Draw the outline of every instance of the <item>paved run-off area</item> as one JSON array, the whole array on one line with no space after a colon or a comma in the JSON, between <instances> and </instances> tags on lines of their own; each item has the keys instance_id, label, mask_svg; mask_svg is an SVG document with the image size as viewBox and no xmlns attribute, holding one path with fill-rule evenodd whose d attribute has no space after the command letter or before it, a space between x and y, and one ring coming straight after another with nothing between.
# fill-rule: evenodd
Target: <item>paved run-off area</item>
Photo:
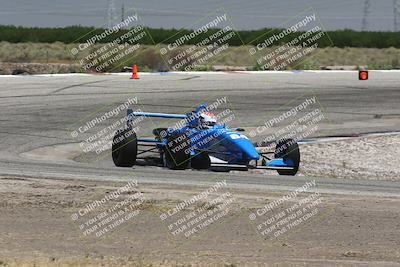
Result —
<instances>
[{"instance_id":1,"label":"paved run-off area","mask_svg":"<svg viewBox=\"0 0 400 267\"><path fill-rule=\"evenodd\" d=\"M0 108L2 113L0 135L0 190L1 194L0 241L0 262L17 265L35 261L44 265L64 264L69 265L107 262L113 265L177 264L181 263L206 265L254 263L308 266L325 264L335 266L393 266L400 261L399 213L400 181L398 135L358 136L367 133L397 132L400 127L400 76L398 72L371 72L369 81L357 81L357 72L287 72L289 73L157 74L140 75L140 80L129 80L128 75L79 75L0 77ZM217 173L201 171L184 171L176 172L156 167L139 166L132 169L114 167L108 151L99 154L82 152L79 143L110 124L110 120L102 121L83 134L72 138L71 134L92 119L130 100L141 111L175 113L184 113L201 103L212 103L222 99L226 100L221 107L230 109L236 116L228 126L245 128L247 134L257 131L257 127L301 102L314 97L324 116L317 129L304 139L310 139L300 146L302 153L302 166L298 177L276 176L275 172ZM103 197L132 179L139 183L134 192L141 192L146 200L134 207L140 214L100 238L86 237L70 216L87 204ZM226 186L212 195L222 196L229 192L234 201L221 206L230 210L225 216L188 238L174 237L169 228L172 222L165 224L159 215L175 205L214 185L219 181L226 181ZM317 193L324 198L317 204L318 212L302 223L290 226L279 225L288 231L271 240L260 234L257 227L261 222L256 223L248 218L264 205L314 181L315 185L308 189L310 195ZM163 121L145 120L140 123L140 134L149 137L152 128L166 125ZM292 203L301 203L305 196L298 196L278 206L279 210L289 209L290 217ZM205 199L182 210L182 214L188 214L211 199ZM323 136L346 136L346 139L328 139L318 143L308 142ZM262 141L266 134L278 130L272 127L262 134L254 136L253 141ZM205 210L218 210L220 206L214 204ZM124 111L116 116L122 119Z\"/></svg>"}]
</instances>

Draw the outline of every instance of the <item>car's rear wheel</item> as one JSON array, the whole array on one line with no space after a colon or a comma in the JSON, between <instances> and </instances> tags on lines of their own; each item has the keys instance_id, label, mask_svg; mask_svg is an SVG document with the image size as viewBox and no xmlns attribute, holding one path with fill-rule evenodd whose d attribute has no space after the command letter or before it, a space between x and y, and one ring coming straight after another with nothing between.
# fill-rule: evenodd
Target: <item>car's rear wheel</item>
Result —
<instances>
[{"instance_id":1,"label":"car's rear wheel","mask_svg":"<svg viewBox=\"0 0 400 267\"><path fill-rule=\"evenodd\" d=\"M156 138L157 138L161 140L161 139L166 137L168 134L168 128L156 128L152 130L153 134Z\"/></svg>"},{"instance_id":2,"label":"car's rear wheel","mask_svg":"<svg viewBox=\"0 0 400 267\"><path fill-rule=\"evenodd\" d=\"M124 129L118 130L114 136L112 146L112 156L115 166L120 167L131 167L135 164L137 156L137 137L135 132L131 129L127 128L128 129Z\"/></svg>"},{"instance_id":3,"label":"car's rear wheel","mask_svg":"<svg viewBox=\"0 0 400 267\"><path fill-rule=\"evenodd\" d=\"M293 176L298 172L300 161L300 153L298 145L293 139L282 139L277 142L275 152L275 158L283 158L284 162L288 162L290 161L292 162L294 166L293 170L277 170L277 172L281 175L289 175Z\"/></svg>"},{"instance_id":4,"label":"car's rear wheel","mask_svg":"<svg viewBox=\"0 0 400 267\"><path fill-rule=\"evenodd\" d=\"M190 142L188 137L184 134L176 134L171 136L167 139L167 143L164 150L164 154L165 164L169 169L178 170L183 170L188 168L190 159Z\"/></svg>"},{"instance_id":5,"label":"car's rear wheel","mask_svg":"<svg viewBox=\"0 0 400 267\"><path fill-rule=\"evenodd\" d=\"M203 152L199 153L191 158L191 167L194 169L200 170L209 169L211 165L211 161L210 158L206 152Z\"/></svg>"}]
</instances>

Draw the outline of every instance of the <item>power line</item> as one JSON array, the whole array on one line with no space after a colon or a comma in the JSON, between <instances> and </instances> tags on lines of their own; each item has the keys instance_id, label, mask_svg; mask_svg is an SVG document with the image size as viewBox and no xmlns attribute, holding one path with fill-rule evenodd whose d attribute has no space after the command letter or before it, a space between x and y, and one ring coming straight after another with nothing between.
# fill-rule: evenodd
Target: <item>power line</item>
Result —
<instances>
[{"instance_id":1,"label":"power line","mask_svg":"<svg viewBox=\"0 0 400 267\"><path fill-rule=\"evenodd\" d=\"M400 0L394 0L393 4L394 16L394 29L395 31L399 31L400 29Z\"/></svg>"},{"instance_id":2,"label":"power line","mask_svg":"<svg viewBox=\"0 0 400 267\"><path fill-rule=\"evenodd\" d=\"M370 0L365 0L364 7L364 11L362 23L362 31L366 31L368 27L368 18L371 11L371 9L370 11L371 5Z\"/></svg>"},{"instance_id":3,"label":"power line","mask_svg":"<svg viewBox=\"0 0 400 267\"><path fill-rule=\"evenodd\" d=\"M125 13L125 9L124 2L122 2L121 11L121 22L123 22L125 18L124 19Z\"/></svg>"},{"instance_id":4,"label":"power line","mask_svg":"<svg viewBox=\"0 0 400 267\"><path fill-rule=\"evenodd\" d=\"M108 21L108 28L112 28L114 25L117 19L115 7L114 0L108 0L108 9L107 13Z\"/></svg>"}]
</instances>

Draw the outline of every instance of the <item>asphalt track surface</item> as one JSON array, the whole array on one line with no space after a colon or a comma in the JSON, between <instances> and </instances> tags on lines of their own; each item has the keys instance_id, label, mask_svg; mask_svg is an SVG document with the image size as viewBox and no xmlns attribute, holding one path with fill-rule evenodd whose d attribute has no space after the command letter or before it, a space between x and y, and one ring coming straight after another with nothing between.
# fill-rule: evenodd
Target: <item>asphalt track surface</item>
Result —
<instances>
[{"instance_id":1,"label":"asphalt track surface","mask_svg":"<svg viewBox=\"0 0 400 267\"><path fill-rule=\"evenodd\" d=\"M400 197L400 182L333 179L322 177L293 177L277 176L274 171L264 175L245 172L237 173L218 173L202 171L173 171L153 166L137 166L132 169L114 167L109 151L99 155L88 154L83 156L76 155L77 161L61 158L50 153L39 159L33 159L22 155L36 149L52 147L56 151L59 145L77 143L84 139L83 135L76 138L71 138L71 132L91 118L100 115L124 102L128 99L137 97L138 105L142 111L173 113L184 113L201 103L208 103L226 97L229 103L228 107L235 111L236 118L231 127L243 127L250 131L270 118L280 114L293 100L316 96L327 117L313 136L331 136L378 132L395 131L400 130L400 77L399 72L377 72L371 72L369 81L358 81L356 72L352 72L248 73L203 74L201 73L140 75L141 80L130 80L128 75L75 75L0 77L0 107L1 111L0 148L0 176L25 176L43 178L117 180L134 177L141 183L162 183L199 186L208 186L218 180L227 179L232 187L245 190L286 190L299 186L312 179L316 179L320 192L339 194L383 196ZM152 128L164 125L162 121L147 120L141 123L142 134L148 136ZM108 125L108 120L90 129L93 134Z\"/></svg>"}]
</instances>

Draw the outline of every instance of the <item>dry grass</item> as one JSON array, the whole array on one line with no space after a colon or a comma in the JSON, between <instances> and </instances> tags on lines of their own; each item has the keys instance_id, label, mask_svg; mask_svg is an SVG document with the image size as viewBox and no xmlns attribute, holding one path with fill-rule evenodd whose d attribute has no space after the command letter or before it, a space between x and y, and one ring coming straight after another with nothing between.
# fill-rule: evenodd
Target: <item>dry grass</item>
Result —
<instances>
[{"instance_id":1,"label":"dry grass","mask_svg":"<svg viewBox=\"0 0 400 267\"><path fill-rule=\"evenodd\" d=\"M318 49L312 55L296 66L292 66L293 69L320 69L326 66L341 66L345 65L358 66L368 66L369 69L387 69L400 68L400 49L392 48L381 49L367 48L343 48L329 47ZM0 42L0 62L29 63L55 63L76 64L82 56L86 56L90 52L103 46L105 44L96 44L85 54L79 54L79 57L74 57L70 52L72 48L76 47L76 44L66 44L58 42L49 44L43 43L20 43L14 44L6 42ZM167 65L161 57L157 47L153 46L142 46L127 58L124 59L107 71L121 71L124 66L129 66L134 63L139 65L142 71L156 71L168 69ZM240 66L250 70L257 69L255 62L249 55L247 46L240 47L230 47L219 55L214 61L208 62L209 65L202 67L203 70L212 69L212 66Z\"/></svg>"}]
</instances>

